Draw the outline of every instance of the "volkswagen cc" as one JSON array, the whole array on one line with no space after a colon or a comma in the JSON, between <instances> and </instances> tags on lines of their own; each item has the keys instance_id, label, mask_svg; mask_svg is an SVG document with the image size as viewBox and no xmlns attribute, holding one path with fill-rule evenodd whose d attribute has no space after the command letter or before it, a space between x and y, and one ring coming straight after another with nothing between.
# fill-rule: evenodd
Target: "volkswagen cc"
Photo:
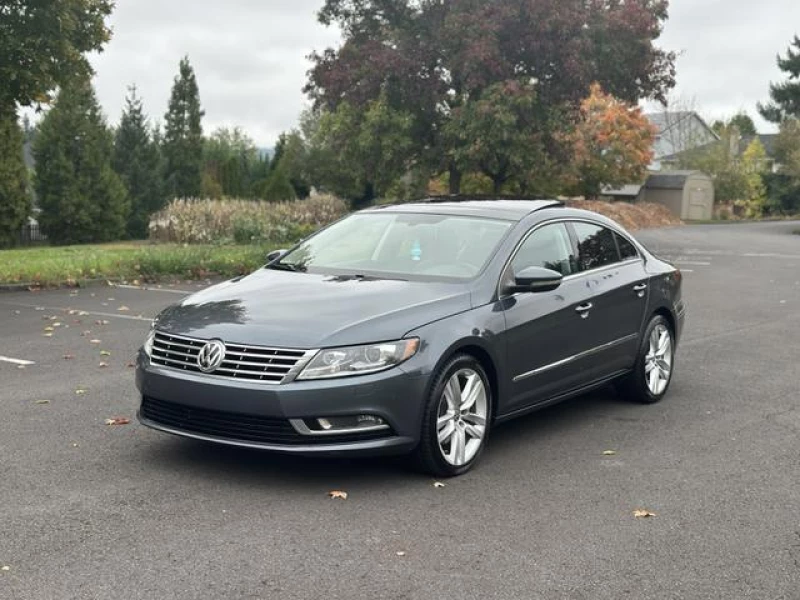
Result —
<instances>
[{"instance_id":1,"label":"volkswagen cc","mask_svg":"<svg viewBox=\"0 0 800 600\"><path fill-rule=\"evenodd\" d=\"M171 434L234 446L313 456L410 454L430 474L447 477L464 473L479 461L494 425L613 382L621 395L639 403L654 403L666 396L674 373L675 353L684 323L681 271L650 253L619 225L597 214L570 208L557 201L501 200L433 201L373 208L346 217L287 250L270 254L267 265L253 273L206 289L163 311L155 320L138 358L136 380L142 398L138 417L143 425Z\"/></svg>"}]
</instances>

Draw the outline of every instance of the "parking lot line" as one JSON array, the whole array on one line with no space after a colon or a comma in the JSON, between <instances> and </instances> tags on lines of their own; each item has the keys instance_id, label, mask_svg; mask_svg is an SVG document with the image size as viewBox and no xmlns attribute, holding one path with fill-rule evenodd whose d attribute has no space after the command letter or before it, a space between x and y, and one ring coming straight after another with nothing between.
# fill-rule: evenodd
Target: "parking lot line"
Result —
<instances>
[{"instance_id":1,"label":"parking lot line","mask_svg":"<svg viewBox=\"0 0 800 600\"><path fill-rule=\"evenodd\" d=\"M150 322L153 318L136 315L125 315L114 313L110 313L79 309L70 306L71 309L80 310L88 315L127 320ZM69 309L62 307L57 307L20 303L0 301L0 305L28 308L33 309L37 308L49 311L64 311Z\"/></svg>"},{"instance_id":2,"label":"parking lot line","mask_svg":"<svg viewBox=\"0 0 800 600\"><path fill-rule=\"evenodd\" d=\"M36 364L34 361L25 360L21 359L17 359L0 355L0 362L5 362L21 366L28 366Z\"/></svg>"}]
</instances>

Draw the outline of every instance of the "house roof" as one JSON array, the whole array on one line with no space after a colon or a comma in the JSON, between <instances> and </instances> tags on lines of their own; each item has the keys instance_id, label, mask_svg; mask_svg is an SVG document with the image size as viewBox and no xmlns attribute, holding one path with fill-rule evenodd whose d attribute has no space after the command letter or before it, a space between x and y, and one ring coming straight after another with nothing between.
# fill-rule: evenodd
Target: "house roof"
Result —
<instances>
[{"instance_id":1,"label":"house roof","mask_svg":"<svg viewBox=\"0 0 800 600\"><path fill-rule=\"evenodd\" d=\"M661 112L648 113L644 115L658 130L660 134L668 130L676 127L688 119L694 119L700 124L717 139L720 139L716 133L696 111L663 111Z\"/></svg>"},{"instance_id":2,"label":"house roof","mask_svg":"<svg viewBox=\"0 0 800 600\"><path fill-rule=\"evenodd\" d=\"M684 189L687 179L696 174L704 175L701 171L693 170L687 170L683 171L668 171L651 174L644 186L648 189Z\"/></svg>"}]
</instances>

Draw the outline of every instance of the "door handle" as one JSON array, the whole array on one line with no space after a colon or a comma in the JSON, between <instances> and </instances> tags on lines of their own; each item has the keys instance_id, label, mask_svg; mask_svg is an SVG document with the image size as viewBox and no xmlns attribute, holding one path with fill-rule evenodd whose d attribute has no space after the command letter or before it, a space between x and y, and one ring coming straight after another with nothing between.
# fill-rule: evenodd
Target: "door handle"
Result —
<instances>
[{"instance_id":1,"label":"door handle","mask_svg":"<svg viewBox=\"0 0 800 600\"><path fill-rule=\"evenodd\" d=\"M576 312L580 314L581 318L585 319L589 317L589 312L593 307L593 303L586 303L575 308Z\"/></svg>"},{"instance_id":2,"label":"door handle","mask_svg":"<svg viewBox=\"0 0 800 600\"><path fill-rule=\"evenodd\" d=\"M643 298L645 295L645 291L647 290L648 286L647 284L639 284L641 285L637 285L632 289L637 293L638 297Z\"/></svg>"}]
</instances>

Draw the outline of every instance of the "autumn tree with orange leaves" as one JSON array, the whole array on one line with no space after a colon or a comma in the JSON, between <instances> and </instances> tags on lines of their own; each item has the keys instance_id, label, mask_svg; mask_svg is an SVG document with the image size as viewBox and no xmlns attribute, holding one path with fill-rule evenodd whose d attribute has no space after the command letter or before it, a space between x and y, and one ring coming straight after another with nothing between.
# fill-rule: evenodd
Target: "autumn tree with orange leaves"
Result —
<instances>
[{"instance_id":1,"label":"autumn tree with orange leaves","mask_svg":"<svg viewBox=\"0 0 800 600\"><path fill-rule=\"evenodd\" d=\"M590 95L581 104L577 126L567 137L573 151L572 168L569 176L571 192L590 198L598 197L604 187L642 182L653 159L653 144L657 132L639 108L605 93L600 85L595 83L591 86Z\"/></svg>"}]
</instances>

